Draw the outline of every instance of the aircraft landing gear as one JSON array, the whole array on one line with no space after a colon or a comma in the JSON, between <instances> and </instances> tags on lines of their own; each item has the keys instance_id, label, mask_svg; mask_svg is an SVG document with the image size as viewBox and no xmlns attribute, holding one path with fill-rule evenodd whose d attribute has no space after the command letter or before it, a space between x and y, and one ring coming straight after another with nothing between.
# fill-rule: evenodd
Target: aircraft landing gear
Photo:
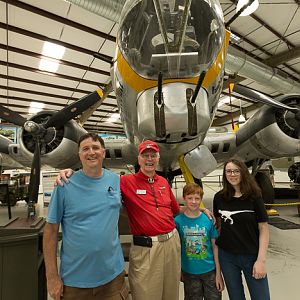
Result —
<instances>
[{"instance_id":1,"label":"aircraft landing gear","mask_svg":"<svg viewBox=\"0 0 300 300\"><path fill-rule=\"evenodd\" d=\"M273 186L270 177L266 173L262 171L258 171L255 176L256 181L260 187L262 192L262 196L264 203L269 204L274 204L275 194ZM277 210L268 205L267 210L268 216L278 216L279 214Z\"/></svg>"}]
</instances>

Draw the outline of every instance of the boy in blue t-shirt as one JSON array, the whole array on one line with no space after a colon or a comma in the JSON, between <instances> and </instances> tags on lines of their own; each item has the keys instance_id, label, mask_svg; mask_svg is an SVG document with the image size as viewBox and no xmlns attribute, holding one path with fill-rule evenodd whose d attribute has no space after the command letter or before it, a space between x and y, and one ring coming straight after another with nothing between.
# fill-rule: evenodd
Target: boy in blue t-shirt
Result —
<instances>
[{"instance_id":1,"label":"boy in blue t-shirt","mask_svg":"<svg viewBox=\"0 0 300 300\"><path fill-rule=\"evenodd\" d=\"M190 300L201 299L210 300L221 299L221 293L224 288L218 257L218 249L215 243L218 233L213 223L207 216L200 211L200 205L203 195L203 190L198 184L190 183L183 188L183 198L186 204L186 210L175 218L176 226L180 236L181 242L181 261L182 275L184 286L185 300Z\"/></svg>"}]
</instances>

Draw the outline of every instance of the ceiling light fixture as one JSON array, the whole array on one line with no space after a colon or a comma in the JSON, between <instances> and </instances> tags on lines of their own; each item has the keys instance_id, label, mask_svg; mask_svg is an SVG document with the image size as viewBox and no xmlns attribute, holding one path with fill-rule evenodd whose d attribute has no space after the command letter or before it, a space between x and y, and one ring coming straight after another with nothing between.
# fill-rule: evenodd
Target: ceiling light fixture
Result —
<instances>
[{"instance_id":1,"label":"ceiling light fixture","mask_svg":"<svg viewBox=\"0 0 300 300\"><path fill-rule=\"evenodd\" d=\"M115 113L111 115L111 117L106 120L106 123L113 123L117 121L120 117L120 114L119 113Z\"/></svg>"},{"instance_id":2,"label":"ceiling light fixture","mask_svg":"<svg viewBox=\"0 0 300 300\"><path fill-rule=\"evenodd\" d=\"M45 56L51 57L52 58L61 59L63 56L65 51L65 47L58 45L54 43L48 42L46 41L43 46L42 54Z\"/></svg>"},{"instance_id":3,"label":"ceiling light fixture","mask_svg":"<svg viewBox=\"0 0 300 300\"><path fill-rule=\"evenodd\" d=\"M44 103L36 102L31 102L30 105L28 112L30 114L35 114L39 112L43 109L45 105Z\"/></svg>"},{"instance_id":4,"label":"ceiling light fixture","mask_svg":"<svg viewBox=\"0 0 300 300\"><path fill-rule=\"evenodd\" d=\"M259 5L259 1L258 0L254 0L252 4L247 7L240 15L241 16L247 16L251 14L257 9ZM237 4L236 11L237 12L244 6L248 4L251 1L249 0L239 0Z\"/></svg>"},{"instance_id":5,"label":"ceiling light fixture","mask_svg":"<svg viewBox=\"0 0 300 300\"><path fill-rule=\"evenodd\" d=\"M43 71L52 72L54 73L55 72L58 70L59 65L58 61L49 59L44 59L44 58L40 60L39 66L39 70Z\"/></svg>"},{"instance_id":6,"label":"ceiling light fixture","mask_svg":"<svg viewBox=\"0 0 300 300\"><path fill-rule=\"evenodd\" d=\"M64 54L65 50L65 47L49 42L44 42L42 53L42 55L49 57L47 58L42 58L40 61L39 65L39 69L43 71L53 72L53 73L57 71L59 66L59 62L58 60L62 58Z\"/></svg>"}]
</instances>

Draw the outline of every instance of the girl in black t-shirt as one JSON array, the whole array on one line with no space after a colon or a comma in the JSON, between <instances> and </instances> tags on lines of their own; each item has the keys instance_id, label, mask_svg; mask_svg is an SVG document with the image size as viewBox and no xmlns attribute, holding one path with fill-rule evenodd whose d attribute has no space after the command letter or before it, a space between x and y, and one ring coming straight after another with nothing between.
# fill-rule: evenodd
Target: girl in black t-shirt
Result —
<instances>
[{"instance_id":1,"label":"girl in black t-shirt","mask_svg":"<svg viewBox=\"0 0 300 300\"><path fill-rule=\"evenodd\" d=\"M269 240L268 219L262 198L260 189L244 163L236 159L231 159L224 164L223 175L223 189L214 196L214 213L217 219L217 223L220 230L220 235L216 241L219 248L219 259L222 271L229 296L231 300L245 300L245 297L241 274L243 272L252 300L269 300L270 298L268 283L266 272L266 254Z\"/></svg>"}]
</instances>

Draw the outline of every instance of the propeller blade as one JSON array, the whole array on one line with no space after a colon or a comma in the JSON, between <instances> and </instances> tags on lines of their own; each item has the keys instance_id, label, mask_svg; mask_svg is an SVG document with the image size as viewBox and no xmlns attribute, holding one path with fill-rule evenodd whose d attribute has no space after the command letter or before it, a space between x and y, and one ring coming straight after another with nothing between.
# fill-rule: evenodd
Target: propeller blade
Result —
<instances>
[{"instance_id":1,"label":"propeller blade","mask_svg":"<svg viewBox=\"0 0 300 300\"><path fill-rule=\"evenodd\" d=\"M53 115L50 118L45 124L45 128L52 127L61 127L65 124L70 120L74 118L86 110L101 99L102 94L102 90L98 90L86 96L85 96L79 100L74 102L70 105L64 108Z\"/></svg>"},{"instance_id":2,"label":"propeller blade","mask_svg":"<svg viewBox=\"0 0 300 300\"><path fill-rule=\"evenodd\" d=\"M270 106L283 109L288 110L295 113L299 112L299 108L295 107L291 107L282 103L263 94L257 91L251 89L247 87L240 85L235 85L233 89L233 91L246 97L251 98L261 103L266 104Z\"/></svg>"},{"instance_id":3,"label":"propeller blade","mask_svg":"<svg viewBox=\"0 0 300 300\"><path fill-rule=\"evenodd\" d=\"M19 114L2 105L0 105L0 118L6 121L14 124L19 126L23 126L23 125L27 120Z\"/></svg>"},{"instance_id":4,"label":"propeller blade","mask_svg":"<svg viewBox=\"0 0 300 300\"><path fill-rule=\"evenodd\" d=\"M31 170L29 186L29 199L28 206L33 205L36 203L38 197L38 193L40 180L40 171L41 167L40 156L40 143L39 139L36 139L35 142L36 143L35 148L32 165Z\"/></svg>"}]
</instances>

